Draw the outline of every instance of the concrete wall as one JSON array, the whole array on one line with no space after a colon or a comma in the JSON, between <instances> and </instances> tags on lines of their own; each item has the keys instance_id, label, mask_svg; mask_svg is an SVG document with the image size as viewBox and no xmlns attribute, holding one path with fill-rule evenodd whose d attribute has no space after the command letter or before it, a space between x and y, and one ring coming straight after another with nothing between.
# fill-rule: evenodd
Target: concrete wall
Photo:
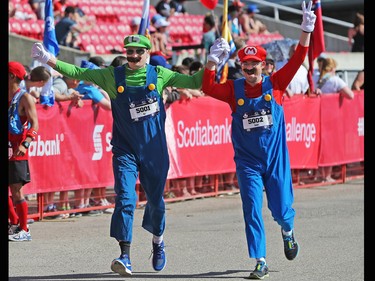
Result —
<instances>
[{"instance_id":1,"label":"concrete wall","mask_svg":"<svg viewBox=\"0 0 375 281\"><path fill-rule=\"evenodd\" d=\"M33 43L40 41L35 39L34 39L23 36L17 35L18 34L9 33L8 40L9 48L9 61L18 61L26 65L31 65L32 61L31 56L31 50ZM72 49L73 48L68 48L60 45L60 53L58 57L60 59L67 62L76 64L80 63L81 60L90 58L90 53Z\"/></svg>"}]
</instances>

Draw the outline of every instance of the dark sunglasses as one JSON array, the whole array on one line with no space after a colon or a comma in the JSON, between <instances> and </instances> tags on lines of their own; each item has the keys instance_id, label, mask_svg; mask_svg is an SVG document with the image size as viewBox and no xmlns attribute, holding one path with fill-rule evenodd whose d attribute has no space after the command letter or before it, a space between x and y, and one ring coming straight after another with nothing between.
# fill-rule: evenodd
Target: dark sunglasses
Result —
<instances>
[{"instance_id":1,"label":"dark sunglasses","mask_svg":"<svg viewBox=\"0 0 375 281\"><path fill-rule=\"evenodd\" d=\"M134 54L135 51L138 55L143 55L145 53L145 49L141 48L139 49L126 49L126 53L127 55L131 55Z\"/></svg>"}]
</instances>

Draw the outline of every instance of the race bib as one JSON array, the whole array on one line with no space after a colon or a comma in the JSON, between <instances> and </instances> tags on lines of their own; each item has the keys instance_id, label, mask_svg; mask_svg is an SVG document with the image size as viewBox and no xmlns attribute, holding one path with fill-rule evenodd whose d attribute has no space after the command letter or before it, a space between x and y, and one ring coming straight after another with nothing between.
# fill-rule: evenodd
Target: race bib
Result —
<instances>
[{"instance_id":1,"label":"race bib","mask_svg":"<svg viewBox=\"0 0 375 281\"><path fill-rule=\"evenodd\" d=\"M270 110L263 110L259 112L255 112L255 113L251 115L247 114L244 114L243 119L243 128L248 131L255 128L259 128L263 127L264 128L268 128L273 125L272 115Z\"/></svg>"},{"instance_id":2,"label":"race bib","mask_svg":"<svg viewBox=\"0 0 375 281\"><path fill-rule=\"evenodd\" d=\"M129 106L131 106L130 110L130 114L133 121L140 121L155 115L160 111L159 102L155 99L150 99L147 101L142 101L136 104L137 103L133 103Z\"/></svg>"}]
</instances>

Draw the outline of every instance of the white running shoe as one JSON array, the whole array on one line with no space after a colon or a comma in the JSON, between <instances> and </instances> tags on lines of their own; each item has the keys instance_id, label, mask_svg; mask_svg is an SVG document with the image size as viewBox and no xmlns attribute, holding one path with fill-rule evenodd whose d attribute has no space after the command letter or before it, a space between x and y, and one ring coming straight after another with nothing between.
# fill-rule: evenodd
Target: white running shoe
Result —
<instances>
[{"instance_id":1,"label":"white running shoe","mask_svg":"<svg viewBox=\"0 0 375 281\"><path fill-rule=\"evenodd\" d=\"M29 231L26 231L22 229L21 230L17 229L16 231L17 231L16 233L8 236L10 241L22 242L23 241L31 241L32 239L30 233L30 229L27 230Z\"/></svg>"}]
</instances>

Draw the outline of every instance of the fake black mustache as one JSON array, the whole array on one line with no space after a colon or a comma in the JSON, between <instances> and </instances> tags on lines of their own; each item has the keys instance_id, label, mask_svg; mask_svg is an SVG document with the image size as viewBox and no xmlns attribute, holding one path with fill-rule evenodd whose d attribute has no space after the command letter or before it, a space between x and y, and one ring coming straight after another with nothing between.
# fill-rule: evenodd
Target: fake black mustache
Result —
<instances>
[{"instance_id":1,"label":"fake black mustache","mask_svg":"<svg viewBox=\"0 0 375 281\"><path fill-rule=\"evenodd\" d=\"M249 75L250 75L255 73L255 69L254 68L252 69L248 70L250 69L243 69L243 71L247 73Z\"/></svg>"},{"instance_id":2,"label":"fake black mustache","mask_svg":"<svg viewBox=\"0 0 375 281\"><path fill-rule=\"evenodd\" d=\"M130 62L134 63L138 63L141 59L140 57L129 57L126 59Z\"/></svg>"}]
</instances>

